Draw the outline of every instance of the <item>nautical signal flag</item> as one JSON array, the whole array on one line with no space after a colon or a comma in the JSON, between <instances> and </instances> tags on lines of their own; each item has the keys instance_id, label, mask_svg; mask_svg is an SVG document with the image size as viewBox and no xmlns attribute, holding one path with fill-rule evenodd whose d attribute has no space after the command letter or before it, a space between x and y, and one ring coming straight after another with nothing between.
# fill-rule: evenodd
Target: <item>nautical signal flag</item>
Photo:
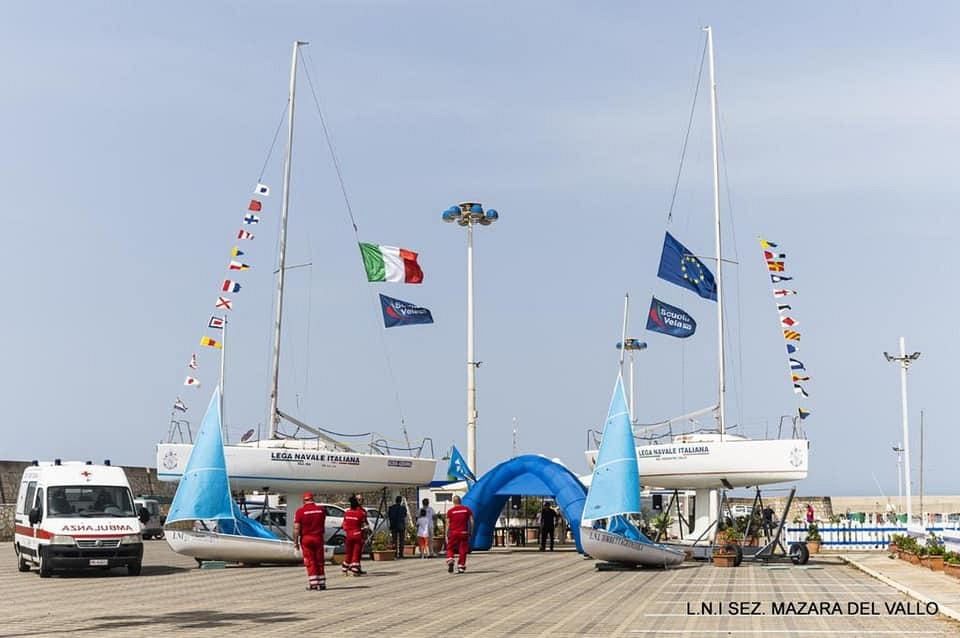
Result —
<instances>
[{"instance_id":1,"label":"nautical signal flag","mask_svg":"<svg viewBox=\"0 0 960 638\"><path fill-rule=\"evenodd\" d=\"M270 188L266 185L261 183L257 183L255 190L255 194L267 197L270 195Z\"/></svg>"},{"instance_id":2,"label":"nautical signal flag","mask_svg":"<svg viewBox=\"0 0 960 638\"><path fill-rule=\"evenodd\" d=\"M232 257L238 257L243 255L246 254L237 247L233 247L230 253Z\"/></svg>"},{"instance_id":3,"label":"nautical signal flag","mask_svg":"<svg viewBox=\"0 0 960 638\"><path fill-rule=\"evenodd\" d=\"M361 242L359 245L368 282L393 282L415 284L420 284L423 280L423 272L417 262L418 254L407 249L389 246L383 246Z\"/></svg>"},{"instance_id":4,"label":"nautical signal flag","mask_svg":"<svg viewBox=\"0 0 960 638\"><path fill-rule=\"evenodd\" d=\"M803 387L798 383L793 383L794 393L799 394L805 398L809 397L809 395Z\"/></svg>"},{"instance_id":5,"label":"nautical signal flag","mask_svg":"<svg viewBox=\"0 0 960 638\"><path fill-rule=\"evenodd\" d=\"M259 212L262 210L262 205L260 201L252 198L248 206L248 211Z\"/></svg>"},{"instance_id":6,"label":"nautical signal flag","mask_svg":"<svg viewBox=\"0 0 960 638\"><path fill-rule=\"evenodd\" d=\"M195 370L199 367L198 366L197 357L195 353L191 356L190 362L188 363L188 367Z\"/></svg>"},{"instance_id":7,"label":"nautical signal flag","mask_svg":"<svg viewBox=\"0 0 960 638\"><path fill-rule=\"evenodd\" d=\"M770 274L771 282L775 284L785 281L789 281L793 279L793 277L785 276L782 275Z\"/></svg>"},{"instance_id":8,"label":"nautical signal flag","mask_svg":"<svg viewBox=\"0 0 960 638\"><path fill-rule=\"evenodd\" d=\"M225 318L216 316L211 316L211 317L208 323L208 328L219 329L223 330L225 323Z\"/></svg>"},{"instance_id":9,"label":"nautical signal flag","mask_svg":"<svg viewBox=\"0 0 960 638\"><path fill-rule=\"evenodd\" d=\"M215 304L215 308L220 309L228 310L232 310L232 301L228 298L223 297L219 297Z\"/></svg>"},{"instance_id":10,"label":"nautical signal flag","mask_svg":"<svg viewBox=\"0 0 960 638\"><path fill-rule=\"evenodd\" d=\"M692 253L668 232L666 232L657 276L662 279L693 291L703 298L717 301L717 288L713 273Z\"/></svg>"},{"instance_id":11,"label":"nautical signal flag","mask_svg":"<svg viewBox=\"0 0 960 638\"><path fill-rule=\"evenodd\" d=\"M785 316L780 319L781 326L785 328L791 328L796 326L800 323L789 316Z\"/></svg>"},{"instance_id":12,"label":"nautical signal flag","mask_svg":"<svg viewBox=\"0 0 960 638\"><path fill-rule=\"evenodd\" d=\"M800 333L796 331L790 330L783 330L783 334L785 339L791 341L799 341L801 337Z\"/></svg>"},{"instance_id":13,"label":"nautical signal flag","mask_svg":"<svg viewBox=\"0 0 960 638\"><path fill-rule=\"evenodd\" d=\"M231 280L227 279L222 282L221 291L226 292L239 292L241 288L240 284Z\"/></svg>"},{"instance_id":14,"label":"nautical signal flag","mask_svg":"<svg viewBox=\"0 0 960 638\"><path fill-rule=\"evenodd\" d=\"M800 361L794 358L789 358L790 366L791 370L805 370L804 364Z\"/></svg>"},{"instance_id":15,"label":"nautical signal flag","mask_svg":"<svg viewBox=\"0 0 960 638\"><path fill-rule=\"evenodd\" d=\"M810 380L810 377L797 374L791 374L793 382L808 381Z\"/></svg>"},{"instance_id":16,"label":"nautical signal flag","mask_svg":"<svg viewBox=\"0 0 960 638\"><path fill-rule=\"evenodd\" d=\"M791 306L786 304L777 304L777 307L778 313L783 313L787 311L791 310Z\"/></svg>"},{"instance_id":17,"label":"nautical signal flag","mask_svg":"<svg viewBox=\"0 0 960 638\"><path fill-rule=\"evenodd\" d=\"M244 216L243 221L246 224L258 224L260 221L260 217L251 213Z\"/></svg>"},{"instance_id":18,"label":"nautical signal flag","mask_svg":"<svg viewBox=\"0 0 960 638\"><path fill-rule=\"evenodd\" d=\"M786 343L786 349L788 354L792 354L796 353L798 349L797 346L788 343L787 345Z\"/></svg>"},{"instance_id":19,"label":"nautical signal flag","mask_svg":"<svg viewBox=\"0 0 960 638\"><path fill-rule=\"evenodd\" d=\"M250 266L235 260L231 260L229 266L229 270L241 271L250 269Z\"/></svg>"},{"instance_id":20,"label":"nautical signal flag","mask_svg":"<svg viewBox=\"0 0 960 638\"><path fill-rule=\"evenodd\" d=\"M786 254L782 253L775 253L768 251L764 251L764 256L767 261L782 261L786 259Z\"/></svg>"},{"instance_id":21,"label":"nautical signal flag","mask_svg":"<svg viewBox=\"0 0 960 638\"><path fill-rule=\"evenodd\" d=\"M208 337L204 336L200 339L200 344L203 346L209 347L217 349L222 349L222 343Z\"/></svg>"},{"instance_id":22,"label":"nautical signal flag","mask_svg":"<svg viewBox=\"0 0 960 638\"><path fill-rule=\"evenodd\" d=\"M184 386L200 387L200 381L196 378L191 376L187 376L184 382Z\"/></svg>"},{"instance_id":23,"label":"nautical signal flag","mask_svg":"<svg viewBox=\"0 0 960 638\"><path fill-rule=\"evenodd\" d=\"M767 261L768 270L772 272L781 272L785 270L784 262L780 261Z\"/></svg>"},{"instance_id":24,"label":"nautical signal flag","mask_svg":"<svg viewBox=\"0 0 960 638\"><path fill-rule=\"evenodd\" d=\"M431 324L434 322L431 313L429 309L417 306L409 302L407 302L380 294L379 297L381 302L384 324L386 328L398 326L420 324Z\"/></svg>"},{"instance_id":25,"label":"nautical signal flag","mask_svg":"<svg viewBox=\"0 0 960 638\"><path fill-rule=\"evenodd\" d=\"M254 240L254 234L242 229L238 231L237 239L242 240Z\"/></svg>"},{"instance_id":26,"label":"nautical signal flag","mask_svg":"<svg viewBox=\"0 0 960 638\"><path fill-rule=\"evenodd\" d=\"M773 293L775 297L783 297L797 294L797 292L793 290L781 289L774 289Z\"/></svg>"},{"instance_id":27,"label":"nautical signal flag","mask_svg":"<svg viewBox=\"0 0 960 638\"><path fill-rule=\"evenodd\" d=\"M803 408L798 408L798 415L801 420L806 419L811 413L812 412Z\"/></svg>"},{"instance_id":28,"label":"nautical signal flag","mask_svg":"<svg viewBox=\"0 0 960 638\"><path fill-rule=\"evenodd\" d=\"M761 247L765 249L770 248L776 248L778 245L762 238L758 241L760 241Z\"/></svg>"},{"instance_id":29,"label":"nautical signal flag","mask_svg":"<svg viewBox=\"0 0 960 638\"><path fill-rule=\"evenodd\" d=\"M173 409L178 411L185 412L188 410L187 406L183 402L179 397L178 397L173 405Z\"/></svg>"}]
</instances>

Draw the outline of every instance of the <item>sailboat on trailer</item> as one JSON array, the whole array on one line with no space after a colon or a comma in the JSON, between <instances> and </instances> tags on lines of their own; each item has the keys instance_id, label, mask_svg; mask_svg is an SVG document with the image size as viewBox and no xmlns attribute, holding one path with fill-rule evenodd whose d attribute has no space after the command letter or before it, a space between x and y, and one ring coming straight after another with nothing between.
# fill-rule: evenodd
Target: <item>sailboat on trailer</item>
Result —
<instances>
[{"instance_id":1,"label":"sailboat on trailer","mask_svg":"<svg viewBox=\"0 0 960 638\"><path fill-rule=\"evenodd\" d=\"M269 415L269 435L262 439L222 445L230 486L235 490L262 490L284 494L292 494L306 491L345 492L428 484L433 477L436 464L428 438L417 444L395 445L372 432L365 452L339 440L340 436L309 425L281 411L279 404L280 351L283 320L287 238L297 70L300 47L307 43L296 41L293 48L288 99L286 152L283 170L283 185L276 291ZM162 480L179 482L185 475L194 444L171 442L159 444L157 450L157 475ZM297 432L308 432L311 436L303 438L282 434L281 421L289 422ZM292 499L288 499L288 526L292 524Z\"/></svg>"},{"instance_id":2,"label":"sailboat on trailer","mask_svg":"<svg viewBox=\"0 0 960 638\"><path fill-rule=\"evenodd\" d=\"M582 516L581 542L585 553L594 558L614 563L662 567L679 564L686 557L683 552L652 542L629 520L628 515L641 513L641 491L636 449L621 376L618 375L603 432L603 436ZM606 526L600 524L605 518Z\"/></svg>"}]
</instances>

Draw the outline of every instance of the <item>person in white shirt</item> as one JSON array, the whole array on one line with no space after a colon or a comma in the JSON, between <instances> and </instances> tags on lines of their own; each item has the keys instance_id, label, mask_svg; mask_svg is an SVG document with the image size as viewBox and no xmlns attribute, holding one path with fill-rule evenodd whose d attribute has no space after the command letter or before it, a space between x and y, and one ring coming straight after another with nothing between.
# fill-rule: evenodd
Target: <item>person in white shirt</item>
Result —
<instances>
[{"instance_id":1,"label":"person in white shirt","mask_svg":"<svg viewBox=\"0 0 960 638\"><path fill-rule=\"evenodd\" d=\"M426 558L431 539L431 535L430 531L432 526L432 519L428 517L426 509L421 509L416 522L417 530L417 540L421 559Z\"/></svg>"},{"instance_id":2,"label":"person in white shirt","mask_svg":"<svg viewBox=\"0 0 960 638\"><path fill-rule=\"evenodd\" d=\"M425 514L429 521L429 532L428 536L429 538L428 542L429 556L432 558L436 556L432 543L432 539L434 535L435 517L435 512L431 506L430 508L430 502L428 498L424 498L422 501L422 509L425 510Z\"/></svg>"}]
</instances>

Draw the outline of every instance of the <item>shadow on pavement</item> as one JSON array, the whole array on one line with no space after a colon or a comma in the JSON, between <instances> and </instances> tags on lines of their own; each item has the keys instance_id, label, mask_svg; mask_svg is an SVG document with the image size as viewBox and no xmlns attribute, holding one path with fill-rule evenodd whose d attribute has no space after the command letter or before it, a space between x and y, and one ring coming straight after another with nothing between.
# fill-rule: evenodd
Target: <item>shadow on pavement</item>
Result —
<instances>
[{"instance_id":1,"label":"shadow on pavement","mask_svg":"<svg viewBox=\"0 0 960 638\"><path fill-rule=\"evenodd\" d=\"M152 615L145 613L138 613L136 617L112 615L92 618L88 626L72 631L95 632L128 629L136 625L149 625L154 627L162 634L165 630L173 632L194 629L222 628L242 624L248 627L251 623L257 625L303 621L309 617L290 612L224 612L208 610L169 612Z\"/></svg>"}]
</instances>

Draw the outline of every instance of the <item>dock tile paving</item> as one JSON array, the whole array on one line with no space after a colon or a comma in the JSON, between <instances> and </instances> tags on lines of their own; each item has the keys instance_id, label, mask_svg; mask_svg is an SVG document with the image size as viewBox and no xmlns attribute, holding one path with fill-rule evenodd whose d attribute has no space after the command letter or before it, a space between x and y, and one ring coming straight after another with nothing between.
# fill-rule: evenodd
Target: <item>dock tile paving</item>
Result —
<instances>
[{"instance_id":1,"label":"dock tile paving","mask_svg":"<svg viewBox=\"0 0 960 638\"><path fill-rule=\"evenodd\" d=\"M40 579L36 572L18 573L9 543L7 568L0 571L0 638L73 634L77 636L284 636L307 632L351 636L513 636L960 636L960 625L941 616L894 616L882 612L883 603L917 602L836 558L821 559L809 568L747 564L737 569L721 569L709 564L688 563L671 570L601 571L573 551L498 550L470 555L467 574L448 574L442 559L366 563L367 576L343 577L337 567L328 566L328 591L305 592L306 578L300 567L234 567L199 570L194 560L174 554L163 541L146 542L143 575L129 578L121 570ZM848 602L873 604L882 609L880 615L771 615L771 601L840 602L846 612ZM729 615L729 603L741 601L750 612L755 601L766 615ZM688 615L710 601L725 608L721 615Z\"/></svg>"}]
</instances>

